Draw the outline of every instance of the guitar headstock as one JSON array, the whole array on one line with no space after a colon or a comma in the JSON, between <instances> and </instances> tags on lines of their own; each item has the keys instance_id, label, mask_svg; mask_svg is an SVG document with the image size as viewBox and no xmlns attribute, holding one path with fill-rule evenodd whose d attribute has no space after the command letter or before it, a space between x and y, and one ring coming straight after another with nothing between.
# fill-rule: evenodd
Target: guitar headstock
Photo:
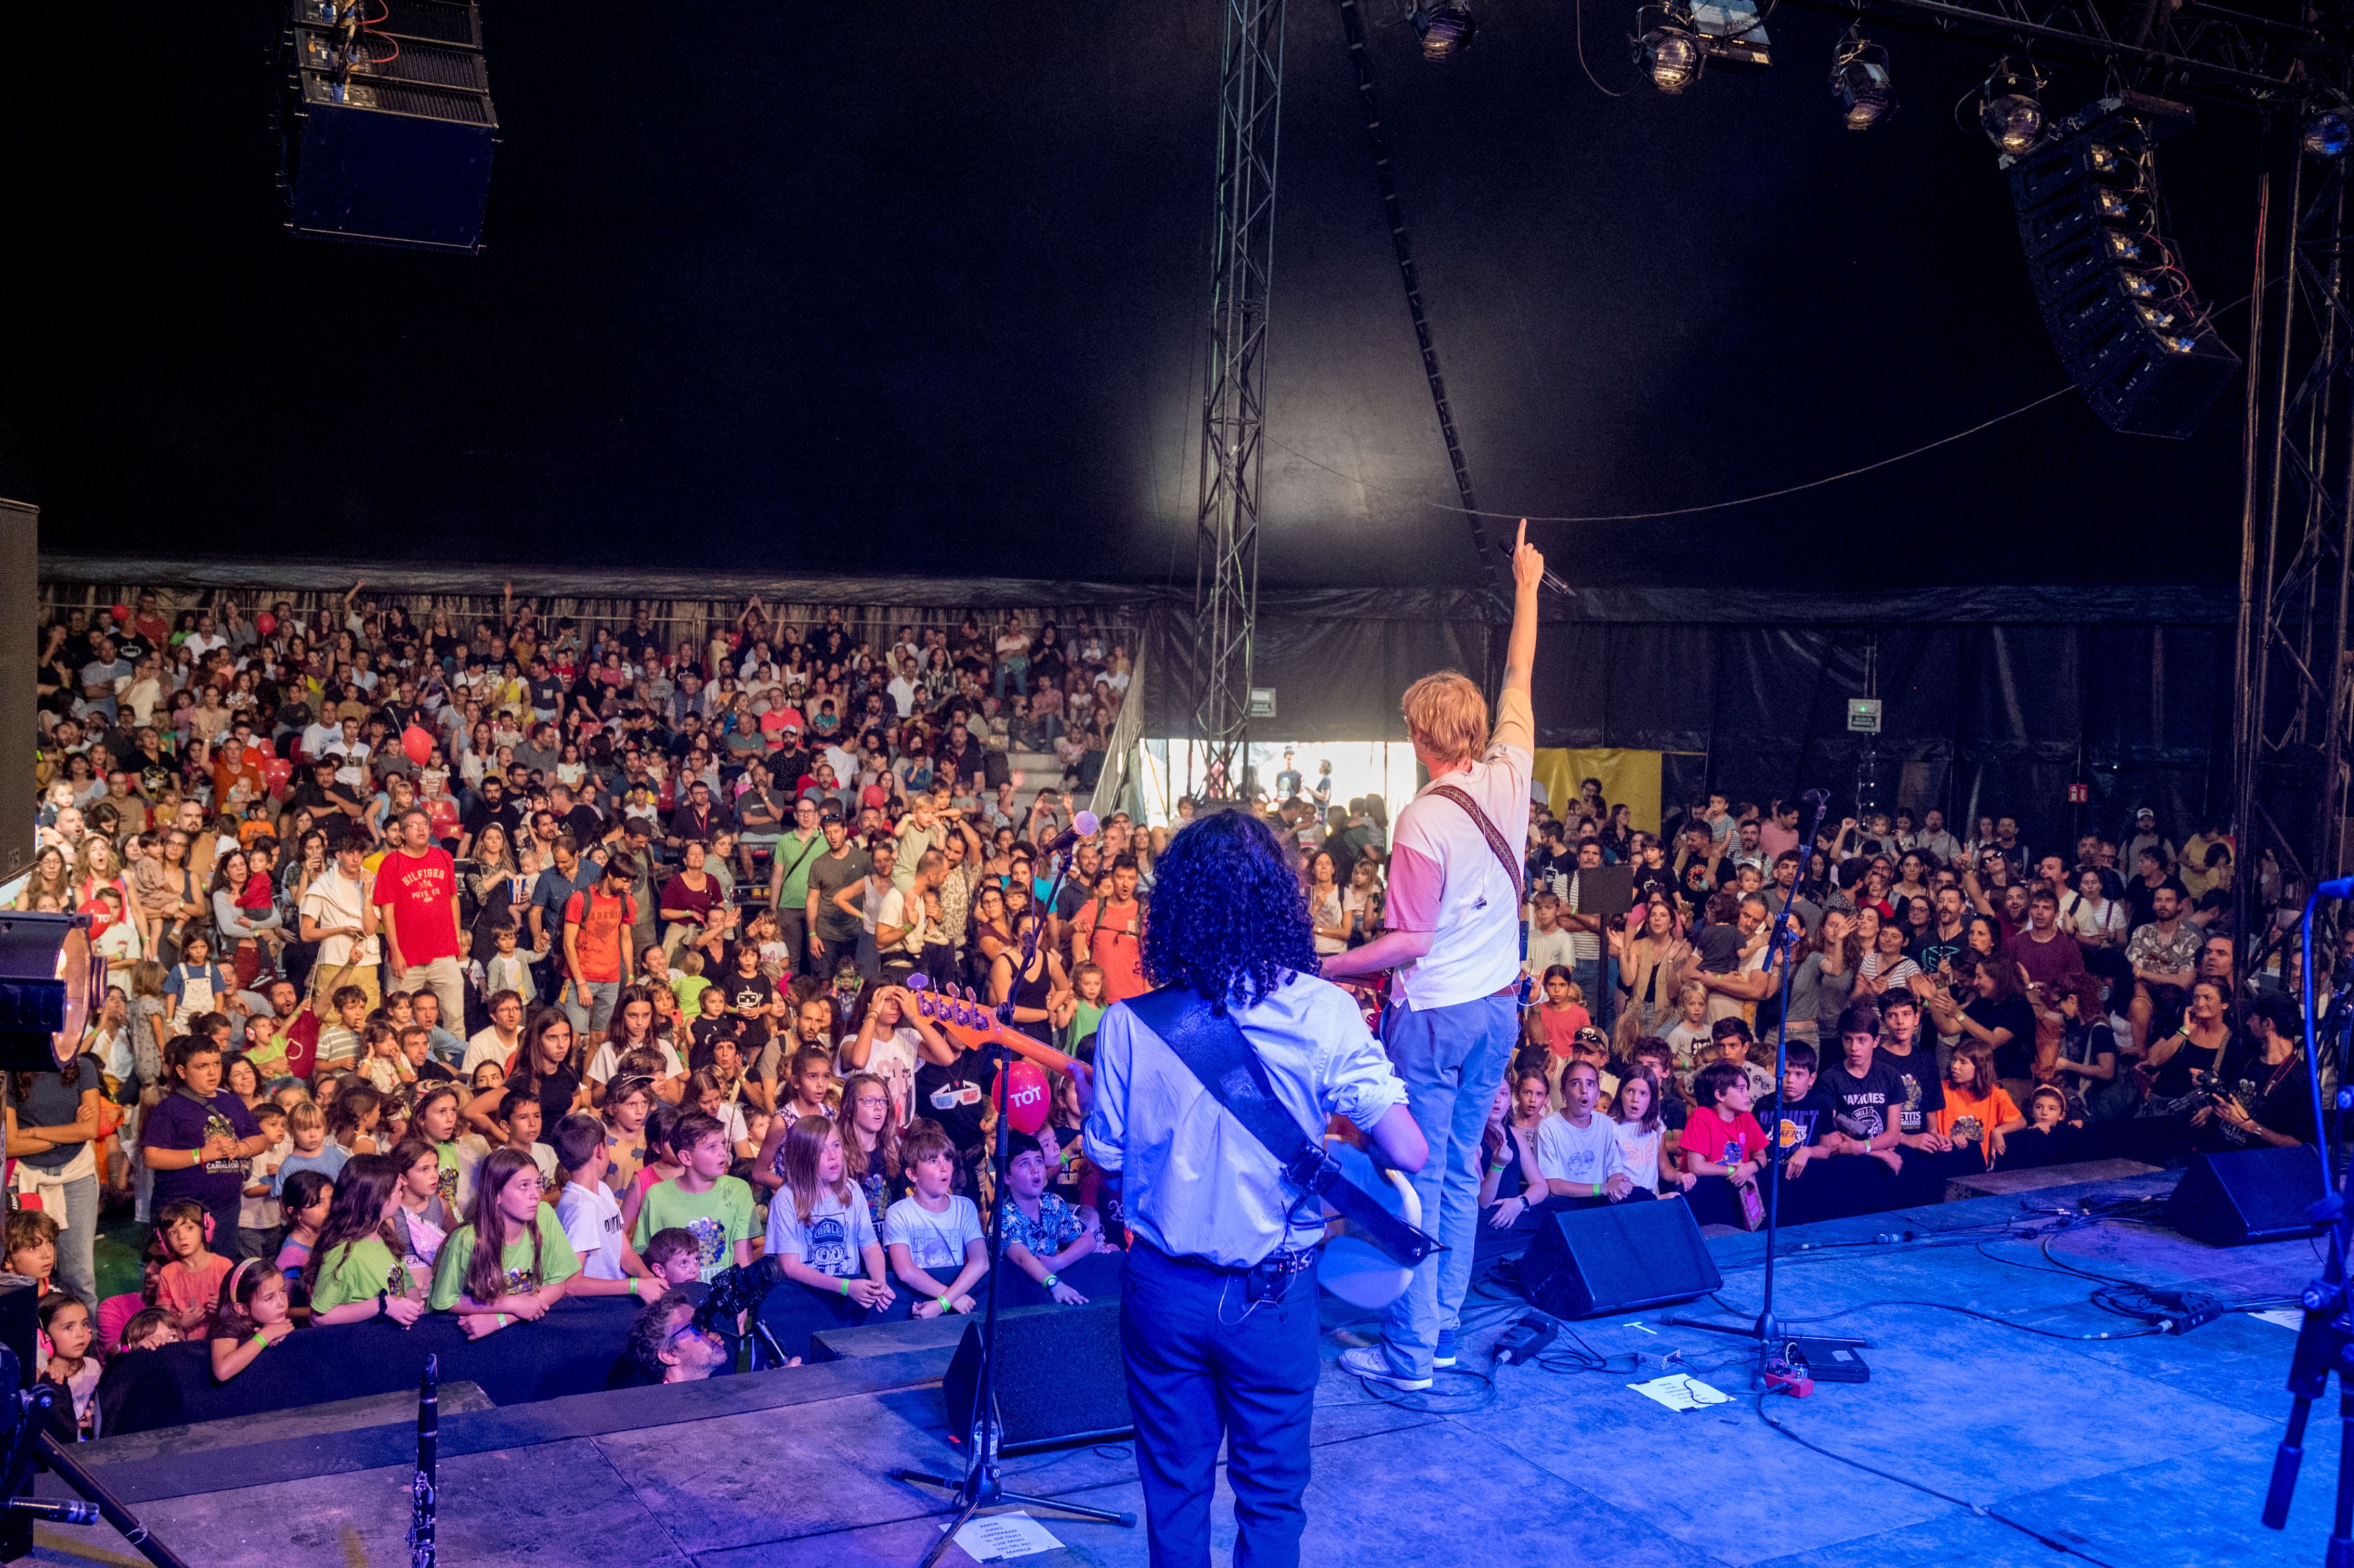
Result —
<instances>
[{"instance_id":1,"label":"guitar headstock","mask_svg":"<svg viewBox=\"0 0 2354 1568\"><path fill-rule=\"evenodd\" d=\"M914 996L917 1014L965 1049L979 1049L990 1044L1001 1044L1052 1070L1070 1072L1076 1065L1066 1054L1001 1022L994 1009L981 1001L973 989L935 984L926 976L917 972L907 977L907 988Z\"/></svg>"}]
</instances>

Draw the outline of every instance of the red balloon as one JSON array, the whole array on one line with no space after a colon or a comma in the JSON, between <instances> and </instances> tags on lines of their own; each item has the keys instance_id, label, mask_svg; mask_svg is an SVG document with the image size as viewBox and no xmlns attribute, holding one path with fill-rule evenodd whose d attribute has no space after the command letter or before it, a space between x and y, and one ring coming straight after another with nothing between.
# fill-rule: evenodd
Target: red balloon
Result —
<instances>
[{"instance_id":1,"label":"red balloon","mask_svg":"<svg viewBox=\"0 0 2354 1568\"><path fill-rule=\"evenodd\" d=\"M423 768L430 758L434 743L431 735L421 727L412 725L403 731L401 741L404 753L414 765Z\"/></svg>"},{"instance_id":2,"label":"red balloon","mask_svg":"<svg viewBox=\"0 0 2354 1568\"><path fill-rule=\"evenodd\" d=\"M270 788L275 790L284 787L291 776L292 769L292 765L287 759L271 758L261 765L261 772Z\"/></svg>"},{"instance_id":3,"label":"red balloon","mask_svg":"<svg viewBox=\"0 0 2354 1568\"><path fill-rule=\"evenodd\" d=\"M279 622L273 612L262 611L256 618L256 629L261 636L268 637L274 633Z\"/></svg>"},{"instance_id":4,"label":"red balloon","mask_svg":"<svg viewBox=\"0 0 2354 1568\"><path fill-rule=\"evenodd\" d=\"M118 626L127 626L131 620L133 613L130 605L117 602L110 607L111 612Z\"/></svg>"},{"instance_id":5,"label":"red balloon","mask_svg":"<svg viewBox=\"0 0 2354 1568\"><path fill-rule=\"evenodd\" d=\"M1052 1091L1046 1073L1037 1065L1026 1059L1016 1059L1005 1071L998 1086L1002 1109L1011 1103L1005 1112L1013 1129L1034 1137L1047 1123L1052 1107Z\"/></svg>"}]
</instances>

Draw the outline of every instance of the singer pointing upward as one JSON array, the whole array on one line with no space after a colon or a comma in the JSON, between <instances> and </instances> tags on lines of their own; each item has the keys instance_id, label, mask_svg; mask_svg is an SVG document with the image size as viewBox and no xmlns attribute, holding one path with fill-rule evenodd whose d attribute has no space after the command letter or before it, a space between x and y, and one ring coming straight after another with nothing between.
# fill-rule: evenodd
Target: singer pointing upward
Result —
<instances>
[{"instance_id":1,"label":"singer pointing upward","mask_svg":"<svg viewBox=\"0 0 2354 1568\"><path fill-rule=\"evenodd\" d=\"M1493 735L1483 694L1468 677L1451 671L1424 677L1406 690L1402 705L1412 746L1431 780L1399 814L1393 842L1385 932L1353 951L1324 959L1321 973L1335 980L1394 969L1394 993L1383 1024L1384 1042L1433 1156L1415 1179L1426 1226L1449 1249L1424 1262L1384 1320L1383 1344L1352 1349L1341 1358L1343 1370L1407 1390L1429 1387L1433 1367L1455 1364L1455 1335L1473 1263L1482 1132L1516 1037L1522 853L1529 830L1533 738L1531 692L1543 555L1527 542L1523 518L1512 557L1514 609Z\"/></svg>"}]
</instances>

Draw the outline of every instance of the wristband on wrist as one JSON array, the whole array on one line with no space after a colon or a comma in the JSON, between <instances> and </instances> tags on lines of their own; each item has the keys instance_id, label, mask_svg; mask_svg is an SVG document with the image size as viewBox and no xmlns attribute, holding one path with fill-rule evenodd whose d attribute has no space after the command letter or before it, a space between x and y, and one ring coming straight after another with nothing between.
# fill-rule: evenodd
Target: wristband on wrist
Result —
<instances>
[{"instance_id":1,"label":"wristband on wrist","mask_svg":"<svg viewBox=\"0 0 2354 1568\"><path fill-rule=\"evenodd\" d=\"M1043 1282L1045 1287L1050 1290L1055 1287L1059 1282L1059 1277L1057 1274L1049 1271Z\"/></svg>"},{"instance_id":2,"label":"wristband on wrist","mask_svg":"<svg viewBox=\"0 0 2354 1568\"><path fill-rule=\"evenodd\" d=\"M937 1298L937 1303L944 1313L953 1310L952 1298L945 1293Z\"/></svg>"},{"instance_id":3,"label":"wristband on wrist","mask_svg":"<svg viewBox=\"0 0 2354 1568\"><path fill-rule=\"evenodd\" d=\"M258 1330L251 1337L252 1343L259 1348L266 1348L270 1342L266 1333Z\"/></svg>"},{"instance_id":4,"label":"wristband on wrist","mask_svg":"<svg viewBox=\"0 0 2354 1568\"><path fill-rule=\"evenodd\" d=\"M851 1284L849 1279L843 1278L837 1281L840 1293L844 1298L850 1295Z\"/></svg>"},{"instance_id":5,"label":"wristband on wrist","mask_svg":"<svg viewBox=\"0 0 2354 1568\"><path fill-rule=\"evenodd\" d=\"M388 1292L381 1289L376 1294L376 1314L380 1316L387 1314L388 1308L387 1303Z\"/></svg>"},{"instance_id":6,"label":"wristband on wrist","mask_svg":"<svg viewBox=\"0 0 2354 1568\"><path fill-rule=\"evenodd\" d=\"M504 1313L494 1314L496 1325L502 1329L509 1324L509 1316Z\"/></svg>"},{"instance_id":7,"label":"wristband on wrist","mask_svg":"<svg viewBox=\"0 0 2354 1568\"><path fill-rule=\"evenodd\" d=\"M636 1277L632 1277L628 1280L630 1292L633 1298L641 1296L641 1280Z\"/></svg>"}]
</instances>

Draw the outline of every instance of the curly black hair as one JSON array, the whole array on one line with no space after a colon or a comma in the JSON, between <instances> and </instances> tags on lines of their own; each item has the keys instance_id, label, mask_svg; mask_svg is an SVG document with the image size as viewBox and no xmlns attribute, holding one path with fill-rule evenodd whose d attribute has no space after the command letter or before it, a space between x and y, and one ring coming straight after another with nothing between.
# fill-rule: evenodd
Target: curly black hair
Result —
<instances>
[{"instance_id":1,"label":"curly black hair","mask_svg":"<svg viewBox=\"0 0 2354 1568\"><path fill-rule=\"evenodd\" d=\"M1271 829L1245 811L1227 810L1203 816L1176 833L1159 860L1142 940L1145 970L1161 986L1186 986L1207 1000L1254 1002L1281 983L1286 970L1312 975L1320 971L1309 917L1299 886Z\"/></svg>"}]
</instances>

